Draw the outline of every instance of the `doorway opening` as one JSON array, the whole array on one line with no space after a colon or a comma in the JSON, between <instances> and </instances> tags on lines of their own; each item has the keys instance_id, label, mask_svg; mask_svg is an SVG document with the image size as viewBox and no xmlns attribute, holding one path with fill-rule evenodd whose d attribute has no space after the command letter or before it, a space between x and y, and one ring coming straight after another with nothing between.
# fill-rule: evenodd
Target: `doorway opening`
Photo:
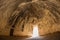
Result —
<instances>
[{"instance_id":1,"label":"doorway opening","mask_svg":"<svg viewBox=\"0 0 60 40\"><path fill-rule=\"evenodd\" d=\"M39 37L38 27L39 26L35 25L34 24L33 31L32 37Z\"/></svg>"}]
</instances>

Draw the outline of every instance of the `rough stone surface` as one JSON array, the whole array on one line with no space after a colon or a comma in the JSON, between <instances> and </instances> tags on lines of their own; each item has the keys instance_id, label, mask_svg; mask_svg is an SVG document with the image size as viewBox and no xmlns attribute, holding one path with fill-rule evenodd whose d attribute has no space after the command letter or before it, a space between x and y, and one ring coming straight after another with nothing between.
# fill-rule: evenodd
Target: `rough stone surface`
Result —
<instances>
[{"instance_id":1,"label":"rough stone surface","mask_svg":"<svg viewBox=\"0 0 60 40\"><path fill-rule=\"evenodd\" d=\"M32 30L33 30L33 25L38 25L39 28L39 33L40 35L44 35L49 33L53 33L54 32L60 31L60 11L59 10L60 10L60 1L59 0L39 0L39 1L30 1L30 2L26 2L26 0L25 1L24 3L23 0L21 1L21 0L0 0L0 35L10 35L10 31L11 31L11 29L14 29L14 31L13 31L13 35L15 35L15 36L24 36L25 35L27 36L27 35L31 35L32 34ZM15 26L13 27L13 26ZM22 29L22 28L24 28ZM23 3L22 3L23 2ZM24 29L24 30L23 30Z\"/></svg>"}]
</instances>

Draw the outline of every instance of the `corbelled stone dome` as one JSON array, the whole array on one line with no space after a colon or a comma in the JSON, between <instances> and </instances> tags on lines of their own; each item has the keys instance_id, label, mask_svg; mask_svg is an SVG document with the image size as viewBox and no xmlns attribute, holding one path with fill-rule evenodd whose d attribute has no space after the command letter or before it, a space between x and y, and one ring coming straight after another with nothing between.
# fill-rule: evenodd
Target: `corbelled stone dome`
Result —
<instances>
[{"instance_id":1,"label":"corbelled stone dome","mask_svg":"<svg viewBox=\"0 0 60 40\"><path fill-rule=\"evenodd\" d=\"M19 2L16 3L16 5L10 9L7 7L7 11L5 11L5 14L4 14L4 12L2 11L1 12L3 12L3 15L6 15L6 13L8 14L7 17L2 20L2 18L1 18L1 23L2 23L1 26L3 26L1 27L1 30L0 30L1 32L0 33L2 36L4 33L6 33L6 36L8 34L8 35L24 36L25 34L26 36L30 34L32 34L32 30L33 30L33 25L38 25L38 28L39 28L39 33L40 35L44 35L49 33L53 33L54 32L60 31L60 11L59 10L60 10L60 5L58 1L55 1L53 0L53 1L50 1L50 0L45 0L45 1L42 1L42 0L39 1L30 1L30 2L24 2L24 3L21 3L19 4ZM16 6L16 8L13 11L12 8L14 8ZM18 6L17 6L17 3L18 3ZM8 10L10 10L9 12ZM4 23L3 21L5 21ZM57 2L55 3L55 2ZM5 19L7 19L5 20ZM4 27L2 28L2 27ZM4 31L6 31L4 32ZM54 2L53 1L54 1ZM10 6L9 6L10 7ZM6 23L6 24L5 24ZM3 33L3 34L2 33Z\"/></svg>"}]
</instances>

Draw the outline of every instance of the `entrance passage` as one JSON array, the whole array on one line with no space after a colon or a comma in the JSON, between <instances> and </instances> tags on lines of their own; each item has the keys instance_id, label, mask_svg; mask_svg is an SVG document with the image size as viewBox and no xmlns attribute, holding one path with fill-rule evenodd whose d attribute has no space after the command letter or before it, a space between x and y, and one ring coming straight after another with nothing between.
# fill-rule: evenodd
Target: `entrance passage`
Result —
<instances>
[{"instance_id":1,"label":"entrance passage","mask_svg":"<svg viewBox=\"0 0 60 40\"><path fill-rule=\"evenodd\" d=\"M33 31L32 37L39 37L38 28L38 27L39 26L35 25L34 24Z\"/></svg>"}]
</instances>

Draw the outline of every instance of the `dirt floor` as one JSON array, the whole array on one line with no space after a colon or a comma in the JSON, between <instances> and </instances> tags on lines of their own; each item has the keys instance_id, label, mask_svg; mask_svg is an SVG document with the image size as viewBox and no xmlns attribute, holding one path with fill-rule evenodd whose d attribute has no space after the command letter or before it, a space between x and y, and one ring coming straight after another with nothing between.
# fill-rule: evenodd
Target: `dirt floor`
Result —
<instances>
[{"instance_id":1,"label":"dirt floor","mask_svg":"<svg viewBox=\"0 0 60 40\"><path fill-rule=\"evenodd\" d=\"M43 36L45 37L42 36L34 38L28 37L15 37L17 36L12 37L4 36L0 36L0 40L60 40L60 32L56 32L51 34L50 34Z\"/></svg>"}]
</instances>

